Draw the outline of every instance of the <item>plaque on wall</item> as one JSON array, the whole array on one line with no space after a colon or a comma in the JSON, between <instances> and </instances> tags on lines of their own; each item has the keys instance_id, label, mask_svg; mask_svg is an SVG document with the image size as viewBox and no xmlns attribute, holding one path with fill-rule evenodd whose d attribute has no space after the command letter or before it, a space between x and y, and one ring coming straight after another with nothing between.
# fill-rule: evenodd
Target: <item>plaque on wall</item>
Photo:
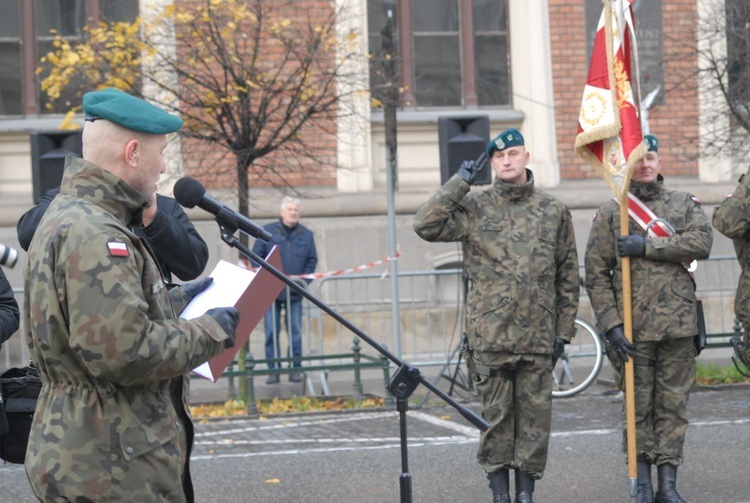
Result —
<instances>
[{"instance_id":1,"label":"plaque on wall","mask_svg":"<svg viewBox=\"0 0 750 503\"><path fill-rule=\"evenodd\" d=\"M635 18L637 50L640 76L641 99L645 99L648 93L661 86L661 90L652 105L663 102L664 79L662 0L635 0L632 5ZM590 61L595 36L598 24L603 8L603 0L585 0L587 62Z\"/></svg>"}]
</instances>

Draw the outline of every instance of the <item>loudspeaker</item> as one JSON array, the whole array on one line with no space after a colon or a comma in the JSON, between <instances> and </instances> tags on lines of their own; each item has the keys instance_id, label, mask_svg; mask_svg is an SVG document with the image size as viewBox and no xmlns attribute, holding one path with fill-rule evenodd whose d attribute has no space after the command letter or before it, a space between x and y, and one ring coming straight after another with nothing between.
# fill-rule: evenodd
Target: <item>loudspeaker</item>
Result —
<instances>
[{"instance_id":1,"label":"loudspeaker","mask_svg":"<svg viewBox=\"0 0 750 503\"><path fill-rule=\"evenodd\" d=\"M66 156L82 157L82 134L80 130L74 131L57 131L32 131L30 135L32 170L33 198L35 205L47 190L58 187L62 179Z\"/></svg>"},{"instance_id":2,"label":"loudspeaker","mask_svg":"<svg viewBox=\"0 0 750 503\"><path fill-rule=\"evenodd\" d=\"M446 183L458 170L462 162L466 160L475 160L484 152L489 141L489 117L485 115L476 115L472 116L438 116L438 129L440 156L441 184ZM491 183L491 167L488 161L473 185L485 185Z\"/></svg>"}]
</instances>

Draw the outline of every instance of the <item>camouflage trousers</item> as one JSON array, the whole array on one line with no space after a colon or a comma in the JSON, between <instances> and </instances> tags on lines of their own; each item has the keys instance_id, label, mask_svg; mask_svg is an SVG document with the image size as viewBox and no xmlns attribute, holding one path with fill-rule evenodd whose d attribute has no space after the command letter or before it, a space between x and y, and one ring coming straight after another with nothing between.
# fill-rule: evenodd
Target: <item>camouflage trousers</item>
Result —
<instances>
[{"instance_id":1,"label":"camouflage trousers","mask_svg":"<svg viewBox=\"0 0 750 503\"><path fill-rule=\"evenodd\" d=\"M517 468L537 479L542 477L546 465L551 421L552 362L550 355L490 353L474 353L474 361L477 366L474 380L483 408L482 416L490 425L489 429L481 434L477 460L486 472L494 472L502 468ZM492 369L492 375L486 375L488 369Z\"/></svg>"},{"instance_id":2,"label":"camouflage trousers","mask_svg":"<svg viewBox=\"0 0 750 503\"><path fill-rule=\"evenodd\" d=\"M634 370L635 419L637 459L659 465L667 463L678 466L682 463L685 434L688 425L687 412L687 404L690 390L694 382L696 369L694 344L692 336L653 342L638 342L635 352ZM623 431L622 450L627 454L627 438L625 412L625 403L623 403L622 418ZM622 378L618 386L624 391Z\"/></svg>"}]
</instances>

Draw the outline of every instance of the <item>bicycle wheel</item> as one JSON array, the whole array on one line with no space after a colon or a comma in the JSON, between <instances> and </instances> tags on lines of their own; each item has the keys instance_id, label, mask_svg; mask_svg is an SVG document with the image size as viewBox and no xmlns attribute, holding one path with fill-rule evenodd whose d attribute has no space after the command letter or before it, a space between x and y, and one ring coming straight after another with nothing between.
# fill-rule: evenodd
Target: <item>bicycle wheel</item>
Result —
<instances>
[{"instance_id":1,"label":"bicycle wheel","mask_svg":"<svg viewBox=\"0 0 750 503\"><path fill-rule=\"evenodd\" d=\"M565 346L565 351L558 361L553 371L553 397L570 397L582 391L594 381L600 370L603 362L603 350L601 341L594 327L584 320L576 319L575 323L577 332L571 343Z\"/></svg>"}]
</instances>

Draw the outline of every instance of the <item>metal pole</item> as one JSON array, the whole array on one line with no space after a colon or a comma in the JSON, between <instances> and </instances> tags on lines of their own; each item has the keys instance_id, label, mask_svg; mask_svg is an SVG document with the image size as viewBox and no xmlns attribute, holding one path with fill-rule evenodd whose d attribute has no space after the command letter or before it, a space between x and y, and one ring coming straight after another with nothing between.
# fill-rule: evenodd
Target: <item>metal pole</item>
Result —
<instances>
[{"instance_id":1,"label":"metal pole","mask_svg":"<svg viewBox=\"0 0 750 503\"><path fill-rule=\"evenodd\" d=\"M389 233L390 255L392 257L391 268L392 325L394 350L397 356L401 357L402 353L401 348L400 319L398 276L397 237L396 231L395 208L394 191L391 183L392 179L392 170L395 169L395 163L390 157L390 152L388 152L388 175L387 179L388 185L388 221Z\"/></svg>"},{"instance_id":2,"label":"metal pole","mask_svg":"<svg viewBox=\"0 0 750 503\"><path fill-rule=\"evenodd\" d=\"M396 110L398 103L398 85L395 68L395 46L393 36L393 13L389 9L386 24L381 32L384 63L384 74L386 90L384 104L384 120L387 170L387 210L391 264L391 291L393 344L396 355L400 358L402 353L401 342L398 279L397 237L394 193L397 188L397 135Z\"/></svg>"}]
</instances>

